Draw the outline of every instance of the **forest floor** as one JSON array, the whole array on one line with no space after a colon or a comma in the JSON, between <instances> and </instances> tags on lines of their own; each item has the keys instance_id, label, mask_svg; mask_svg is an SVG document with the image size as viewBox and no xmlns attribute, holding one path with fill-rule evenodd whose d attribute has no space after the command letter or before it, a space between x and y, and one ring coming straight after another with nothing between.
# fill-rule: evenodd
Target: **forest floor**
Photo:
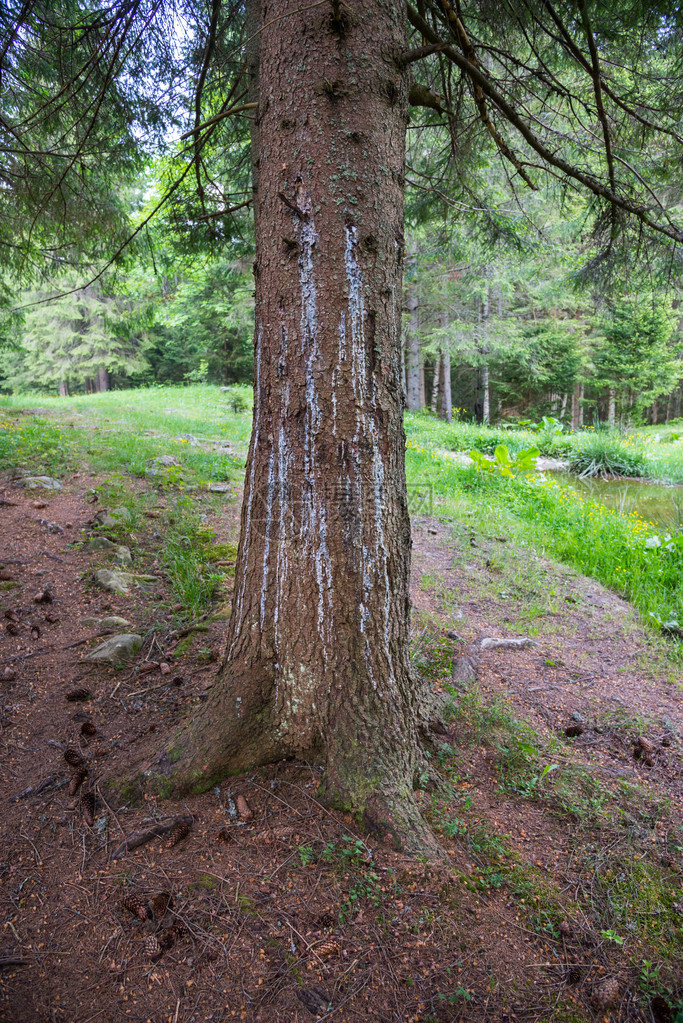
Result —
<instances>
[{"instance_id":1,"label":"forest floor","mask_svg":"<svg viewBox=\"0 0 683 1023\"><path fill-rule=\"evenodd\" d=\"M0 476L0 686L1 815L0 832L0 1020L7 1023L217 1023L233 1019L255 1021L538 1021L631 1020L670 1023L683 1021L683 716L680 671L628 604L595 581L516 544L481 518L413 519L413 655L423 683L450 691L449 730L437 759L451 792L416 794L447 855L435 865L375 845L351 817L327 810L315 800L320 773L315 764L282 764L237 778L180 804L151 798L140 805L121 783L208 693L221 661L237 532L243 430L221 471L209 440L166 443L176 462L141 474L113 468L126 426L68 451L67 418L39 414L11 419L24 434L24 469L58 465L61 490L26 490L18 467ZM114 614L144 640L133 660L108 666L85 659ZM95 535L129 547L138 579L127 594L104 593L92 583L95 570L115 567L116 550L92 550L86 542ZM73 796L65 750L85 761L87 776ZM528 637L532 644L520 649L481 647L482 638ZM189 833L169 849L168 825L177 817L192 819ZM115 526L98 525L96 514L116 506L129 511ZM121 851L124 837L155 828L163 834ZM192 461L209 475L201 486L186 468ZM66 438L48 455L51 429ZM224 490L208 489L222 473Z\"/></svg>"}]
</instances>

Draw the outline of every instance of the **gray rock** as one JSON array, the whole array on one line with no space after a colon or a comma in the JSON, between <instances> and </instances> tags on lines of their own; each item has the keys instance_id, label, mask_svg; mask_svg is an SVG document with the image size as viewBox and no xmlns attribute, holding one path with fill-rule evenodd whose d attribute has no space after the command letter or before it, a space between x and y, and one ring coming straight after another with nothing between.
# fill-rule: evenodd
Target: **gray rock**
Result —
<instances>
[{"instance_id":1,"label":"gray rock","mask_svg":"<svg viewBox=\"0 0 683 1023\"><path fill-rule=\"evenodd\" d=\"M119 594L127 594L131 586L135 585L142 589L148 589L158 582L158 577L145 575L117 570L100 569L96 571L93 577L95 584L106 591Z\"/></svg>"},{"instance_id":2,"label":"gray rock","mask_svg":"<svg viewBox=\"0 0 683 1023\"><path fill-rule=\"evenodd\" d=\"M180 466L182 464L178 459L171 455L164 455L154 458L153 462L158 465L164 467Z\"/></svg>"},{"instance_id":3,"label":"gray rock","mask_svg":"<svg viewBox=\"0 0 683 1023\"><path fill-rule=\"evenodd\" d=\"M226 483L209 483L209 490L214 493L218 493L223 494L230 492L230 485Z\"/></svg>"},{"instance_id":4,"label":"gray rock","mask_svg":"<svg viewBox=\"0 0 683 1023\"><path fill-rule=\"evenodd\" d=\"M132 517L131 512L124 506L113 508L109 510L103 510L97 514L96 518L99 524L106 528L114 528L118 526L130 524Z\"/></svg>"},{"instance_id":5,"label":"gray rock","mask_svg":"<svg viewBox=\"0 0 683 1023\"><path fill-rule=\"evenodd\" d=\"M104 551L112 555L117 562L123 567L131 567L133 562L130 550L127 546L117 544L104 537L94 537L87 542L87 550Z\"/></svg>"},{"instance_id":6,"label":"gray rock","mask_svg":"<svg viewBox=\"0 0 683 1023\"><path fill-rule=\"evenodd\" d=\"M187 441L192 446L198 445L199 441L194 435L188 434L179 434L176 439L180 441Z\"/></svg>"},{"instance_id":7,"label":"gray rock","mask_svg":"<svg viewBox=\"0 0 683 1023\"><path fill-rule=\"evenodd\" d=\"M215 453L218 455L229 456L233 456L235 453L233 449L229 447L225 446L215 448Z\"/></svg>"},{"instance_id":8,"label":"gray rock","mask_svg":"<svg viewBox=\"0 0 683 1023\"><path fill-rule=\"evenodd\" d=\"M533 641L527 637L522 637L518 638L485 638L481 640L480 644L481 650L494 649L523 649L535 645Z\"/></svg>"},{"instance_id":9,"label":"gray rock","mask_svg":"<svg viewBox=\"0 0 683 1023\"><path fill-rule=\"evenodd\" d=\"M96 627L100 629L120 629L129 628L131 623L124 618L117 616L109 616L102 618L87 617L82 620L82 624L86 627Z\"/></svg>"},{"instance_id":10,"label":"gray rock","mask_svg":"<svg viewBox=\"0 0 683 1023\"><path fill-rule=\"evenodd\" d=\"M19 481L18 485L27 489L37 489L58 490L62 488L62 484L57 480L48 476L28 476Z\"/></svg>"},{"instance_id":11,"label":"gray rock","mask_svg":"<svg viewBox=\"0 0 683 1023\"><path fill-rule=\"evenodd\" d=\"M140 635L127 633L110 637L85 656L85 659L115 664L132 658L139 650L142 645L143 639Z\"/></svg>"}]
</instances>

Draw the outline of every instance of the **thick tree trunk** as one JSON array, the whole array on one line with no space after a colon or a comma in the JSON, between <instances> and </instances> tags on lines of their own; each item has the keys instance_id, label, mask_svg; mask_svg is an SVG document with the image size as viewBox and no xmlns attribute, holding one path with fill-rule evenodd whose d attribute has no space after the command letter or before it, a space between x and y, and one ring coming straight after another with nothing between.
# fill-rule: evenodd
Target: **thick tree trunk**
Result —
<instances>
[{"instance_id":1,"label":"thick tree trunk","mask_svg":"<svg viewBox=\"0 0 683 1023\"><path fill-rule=\"evenodd\" d=\"M681 399L683 391L680 386L675 393L674 416L675 419L679 419L681 414Z\"/></svg>"},{"instance_id":2,"label":"thick tree trunk","mask_svg":"<svg viewBox=\"0 0 683 1023\"><path fill-rule=\"evenodd\" d=\"M608 416L607 414L609 428L613 428L615 426L616 416L616 401L615 397L616 393L614 388L610 388L608 402Z\"/></svg>"},{"instance_id":3,"label":"thick tree trunk","mask_svg":"<svg viewBox=\"0 0 683 1023\"><path fill-rule=\"evenodd\" d=\"M261 0L256 231L255 409L248 461L227 659L206 703L149 771L168 776L157 783L165 791L205 790L227 774L295 755L317 756L325 765L321 796L329 803L362 813L368 825L410 849L435 849L412 795L416 773L424 769L422 742L428 715L410 668L408 647L410 531L405 487L401 381L399 365L403 250L403 172L408 76L394 58L405 46L404 4L369 0L336 19L334 5L301 6L298 0Z\"/></svg>"},{"instance_id":4,"label":"thick tree trunk","mask_svg":"<svg viewBox=\"0 0 683 1023\"><path fill-rule=\"evenodd\" d=\"M97 390L100 392L108 391L109 387L109 375L106 367L103 366L99 368L97 378Z\"/></svg>"},{"instance_id":5,"label":"thick tree trunk","mask_svg":"<svg viewBox=\"0 0 683 1023\"><path fill-rule=\"evenodd\" d=\"M418 410L424 407L424 399L423 370L420 346L418 316L418 296L415 282L410 282L407 288L407 305L408 319L406 331L406 398L407 408L411 410Z\"/></svg>"},{"instance_id":6,"label":"thick tree trunk","mask_svg":"<svg viewBox=\"0 0 683 1023\"><path fill-rule=\"evenodd\" d=\"M652 425L658 425L659 403L659 399L654 399L652 407Z\"/></svg>"},{"instance_id":7,"label":"thick tree trunk","mask_svg":"<svg viewBox=\"0 0 683 1023\"><path fill-rule=\"evenodd\" d=\"M59 381L58 388L60 397L64 397L68 396L68 386L66 381Z\"/></svg>"},{"instance_id":8,"label":"thick tree trunk","mask_svg":"<svg viewBox=\"0 0 683 1023\"><path fill-rule=\"evenodd\" d=\"M484 361L481 370L482 406L482 421L487 424L490 422L490 380L488 363ZM489 290L488 282L481 305L480 316L482 328L482 346L481 350L484 360L487 360L489 348L487 341L489 314L490 309Z\"/></svg>"}]
</instances>

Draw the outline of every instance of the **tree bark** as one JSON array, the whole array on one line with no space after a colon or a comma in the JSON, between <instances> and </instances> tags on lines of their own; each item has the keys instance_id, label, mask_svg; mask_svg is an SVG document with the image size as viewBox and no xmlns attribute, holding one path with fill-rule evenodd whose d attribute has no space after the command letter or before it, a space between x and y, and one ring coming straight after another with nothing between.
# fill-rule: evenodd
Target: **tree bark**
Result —
<instances>
[{"instance_id":1,"label":"tree bark","mask_svg":"<svg viewBox=\"0 0 683 1023\"><path fill-rule=\"evenodd\" d=\"M441 370L442 352L439 350L435 357L433 372L430 410L434 415L437 412L439 399L439 385Z\"/></svg>"},{"instance_id":2,"label":"tree bark","mask_svg":"<svg viewBox=\"0 0 683 1023\"><path fill-rule=\"evenodd\" d=\"M368 827L406 849L435 851L436 845L413 799L414 781L426 764L422 750L429 715L408 661L410 528L405 483L401 380L399 367L403 244L403 171L409 75L393 58L405 48L404 4L367 0L341 21L327 5L303 6L296 0L261 0L256 215L255 408L246 478L227 657L207 702L147 772L148 782L167 792L203 791L228 774L299 754L318 758L325 764L321 795L329 804L362 813Z\"/></svg>"},{"instance_id":3,"label":"tree bark","mask_svg":"<svg viewBox=\"0 0 683 1023\"><path fill-rule=\"evenodd\" d=\"M489 290L488 281L481 305L480 314L480 319L482 327L482 345L481 350L483 359L487 360L489 348L487 341L488 325L490 307ZM490 380L488 363L484 361L481 368L482 406L482 420L487 425L490 421Z\"/></svg>"},{"instance_id":4,"label":"tree bark","mask_svg":"<svg viewBox=\"0 0 683 1023\"><path fill-rule=\"evenodd\" d=\"M109 375L105 366L99 367L97 378L97 390L100 392L108 391L109 387Z\"/></svg>"},{"instance_id":5,"label":"tree bark","mask_svg":"<svg viewBox=\"0 0 683 1023\"><path fill-rule=\"evenodd\" d=\"M652 425L658 425L659 401L658 399L654 399L652 407Z\"/></svg>"},{"instance_id":6,"label":"tree bark","mask_svg":"<svg viewBox=\"0 0 683 1023\"><path fill-rule=\"evenodd\" d=\"M59 381L58 388L60 397L64 397L68 396L68 386L66 381Z\"/></svg>"},{"instance_id":7,"label":"tree bark","mask_svg":"<svg viewBox=\"0 0 683 1023\"><path fill-rule=\"evenodd\" d=\"M406 331L406 373L407 381L406 390L407 394L406 399L407 408L411 410L418 410L424 408L424 399L423 370L420 346L418 316L418 296L415 282L409 282L407 289L407 305L408 319Z\"/></svg>"},{"instance_id":8,"label":"tree bark","mask_svg":"<svg viewBox=\"0 0 683 1023\"><path fill-rule=\"evenodd\" d=\"M452 401L451 374L450 353L447 349L443 349L441 353L440 366L440 374L441 376L439 388L440 396L440 413L441 417L450 423L452 420ZM448 313L445 311L440 314L440 324L443 330L448 326Z\"/></svg>"},{"instance_id":9,"label":"tree bark","mask_svg":"<svg viewBox=\"0 0 683 1023\"><path fill-rule=\"evenodd\" d=\"M614 388L609 388L608 407L608 424L611 429L615 426L616 416L616 400L615 398L616 392Z\"/></svg>"},{"instance_id":10,"label":"tree bark","mask_svg":"<svg viewBox=\"0 0 683 1023\"><path fill-rule=\"evenodd\" d=\"M683 391L680 386L675 393L674 417L676 420L680 418L681 412L681 399Z\"/></svg>"}]
</instances>

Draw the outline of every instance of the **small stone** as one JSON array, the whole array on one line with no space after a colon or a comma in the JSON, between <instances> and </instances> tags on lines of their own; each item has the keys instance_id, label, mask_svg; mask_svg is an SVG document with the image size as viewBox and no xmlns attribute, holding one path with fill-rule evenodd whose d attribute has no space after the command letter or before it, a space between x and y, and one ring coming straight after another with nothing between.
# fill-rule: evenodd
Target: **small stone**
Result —
<instances>
[{"instance_id":1,"label":"small stone","mask_svg":"<svg viewBox=\"0 0 683 1023\"><path fill-rule=\"evenodd\" d=\"M93 579L96 585L109 592L121 595L128 593L132 584L142 589L148 589L159 581L157 577L127 572L120 570L113 570L101 569L94 573Z\"/></svg>"},{"instance_id":2,"label":"small stone","mask_svg":"<svg viewBox=\"0 0 683 1023\"><path fill-rule=\"evenodd\" d=\"M3 672L3 681L7 682L15 680L16 674L14 670L10 667L6 667Z\"/></svg>"},{"instance_id":3,"label":"small stone","mask_svg":"<svg viewBox=\"0 0 683 1023\"><path fill-rule=\"evenodd\" d=\"M50 587L48 586L34 594L34 603L52 603L54 599L54 595Z\"/></svg>"},{"instance_id":4,"label":"small stone","mask_svg":"<svg viewBox=\"0 0 683 1023\"><path fill-rule=\"evenodd\" d=\"M43 509L49 506L47 502L43 501L33 501L31 506L35 509Z\"/></svg>"},{"instance_id":5,"label":"small stone","mask_svg":"<svg viewBox=\"0 0 683 1023\"><path fill-rule=\"evenodd\" d=\"M566 937L570 935L572 931L571 925L567 920L563 920L559 925L559 930L562 935Z\"/></svg>"},{"instance_id":6,"label":"small stone","mask_svg":"<svg viewBox=\"0 0 683 1023\"><path fill-rule=\"evenodd\" d=\"M181 462L176 457L169 455L161 455L152 460L157 465L164 467L169 467L180 466Z\"/></svg>"},{"instance_id":7,"label":"small stone","mask_svg":"<svg viewBox=\"0 0 683 1023\"><path fill-rule=\"evenodd\" d=\"M509 638L489 638L481 639L480 644L481 649L485 650L492 649L524 649L533 646L534 642L529 637Z\"/></svg>"},{"instance_id":8,"label":"small stone","mask_svg":"<svg viewBox=\"0 0 683 1023\"><path fill-rule=\"evenodd\" d=\"M570 715L573 721L577 722L577 723L581 724L583 723L583 719L582 715L578 712L575 711Z\"/></svg>"},{"instance_id":9,"label":"small stone","mask_svg":"<svg viewBox=\"0 0 683 1023\"><path fill-rule=\"evenodd\" d=\"M136 634L122 634L116 636L112 636L85 656L85 659L113 664L116 664L134 657L141 647L144 639Z\"/></svg>"},{"instance_id":10,"label":"small stone","mask_svg":"<svg viewBox=\"0 0 683 1023\"><path fill-rule=\"evenodd\" d=\"M161 662L159 668L160 666L160 671L162 675L170 674L171 670L169 664L165 662Z\"/></svg>"},{"instance_id":11,"label":"small stone","mask_svg":"<svg viewBox=\"0 0 683 1023\"><path fill-rule=\"evenodd\" d=\"M473 658L466 656L454 657L452 672L452 681L454 685L459 686L474 684L477 680L476 667Z\"/></svg>"},{"instance_id":12,"label":"small stone","mask_svg":"<svg viewBox=\"0 0 683 1023\"><path fill-rule=\"evenodd\" d=\"M210 492L222 494L226 494L230 492L230 485L226 483L210 483L208 488Z\"/></svg>"}]
</instances>

